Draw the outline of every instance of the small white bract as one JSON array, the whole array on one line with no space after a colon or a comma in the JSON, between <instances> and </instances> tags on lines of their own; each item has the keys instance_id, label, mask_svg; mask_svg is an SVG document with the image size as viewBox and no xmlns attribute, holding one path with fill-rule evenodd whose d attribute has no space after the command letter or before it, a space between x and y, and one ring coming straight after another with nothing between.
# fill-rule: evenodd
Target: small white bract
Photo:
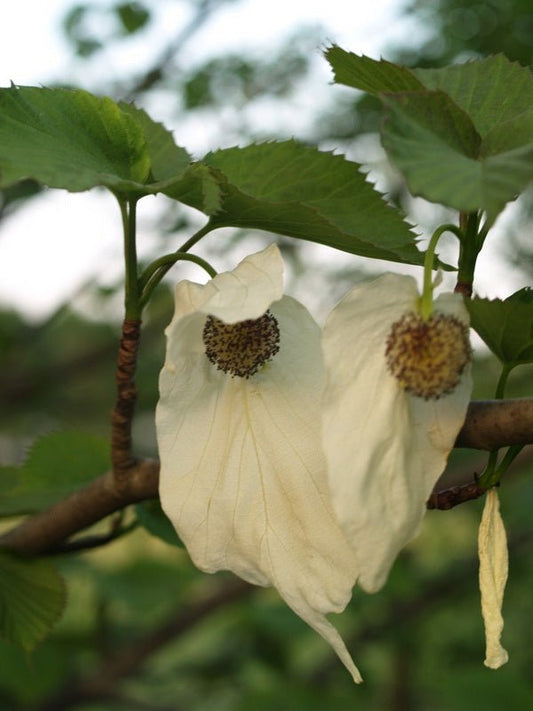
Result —
<instances>
[{"instance_id":1,"label":"small white bract","mask_svg":"<svg viewBox=\"0 0 533 711\"><path fill-rule=\"evenodd\" d=\"M488 668L497 669L508 661L508 653L502 646L500 640L503 631L504 621L502 615L502 607L504 592L508 574L508 552L505 528L501 517L497 490L493 488L488 491L478 533L479 567L479 582L481 597L481 606L485 629L486 645L486 656L484 663Z\"/></svg>"},{"instance_id":2,"label":"small white bract","mask_svg":"<svg viewBox=\"0 0 533 711\"><path fill-rule=\"evenodd\" d=\"M323 436L335 512L357 555L360 567L359 585L368 592L375 592L384 584L391 566L398 553L417 532L425 512L425 503L445 465L457 435L464 421L471 392L470 349L468 342L468 314L459 294L444 293L435 300L432 317L425 322L420 315L420 299L415 280L409 276L386 274L372 281L356 285L332 311L324 328L323 343L327 373L324 407Z\"/></svg>"},{"instance_id":3,"label":"small white bract","mask_svg":"<svg viewBox=\"0 0 533 711\"><path fill-rule=\"evenodd\" d=\"M160 479L161 504L197 566L207 572L228 569L255 585L274 585L287 604L330 644L358 683L362 679L337 631L324 615L343 610L350 598L356 575L355 556L335 517L330 500L325 459L321 444L321 399L325 377L320 330L308 311L298 302L283 294L283 261L274 244L262 252L247 257L232 271L218 275L204 286L184 281L176 286L174 318L167 329L167 355L160 377L160 398L155 415L161 464Z\"/></svg>"}]
</instances>

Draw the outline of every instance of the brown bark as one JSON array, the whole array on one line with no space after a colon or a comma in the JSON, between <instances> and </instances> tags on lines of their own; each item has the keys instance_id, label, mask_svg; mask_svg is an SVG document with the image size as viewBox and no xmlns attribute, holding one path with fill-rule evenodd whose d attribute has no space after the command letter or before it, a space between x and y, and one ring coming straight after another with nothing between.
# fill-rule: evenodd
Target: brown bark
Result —
<instances>
[{"instance_id":1,"label":"brown bark","mask_svg":"<svg viewBox=\"0 0 533 711\"><path fill-rule=\"evenodd\" d=\"M476 499L483 495L486 490L478 485L478 481L474 480L465 484L456 486L443 490L433 492L427 501L426 508L431 509L448 510L458 505L467 501Z\"/></svg>"},{"instance_id":2,"label":"brown bark","mask_svg":"<svg viewBox=\"0 0 533 711\"><path fill-rule=\"evenodd\" d=\"M42 555L52 550L57 544L111 514L139 501L157 497L159 466L158 461L146 459L137 463L129 470L127 481L118 487L112 472L108 472L49 508L24 520L23 522L0 537L0 545L20 554L27 555Z\"/></svg>"},{"instance_id":3,"label":"brown bark","mask_svg":"<svg viewBox=\"0 0 533 711\"><path fill-rule=\"evenodd\" d=\"M123 485L135 463L132 451L132 436L131 429L137 394L135 383L135 375L138 349L140 337L141 321L125 319L123 324L122 337L120 343L116 373L117 393L117 400L111 416L111 458L113 471L117 485Z\"/></svg>"},{"instance_id":4,"label":"brown bark","mask_svg":"<svg viewBox=\"0 0 533 711\"><path fill-rule=\"evenodd\" d=\"M465 422L454 447L479 449L489 451L495 450L505 446L533 444L533 398L519 398L519 399L472 401L469 405Z\"/></svg>"}]
</instances>

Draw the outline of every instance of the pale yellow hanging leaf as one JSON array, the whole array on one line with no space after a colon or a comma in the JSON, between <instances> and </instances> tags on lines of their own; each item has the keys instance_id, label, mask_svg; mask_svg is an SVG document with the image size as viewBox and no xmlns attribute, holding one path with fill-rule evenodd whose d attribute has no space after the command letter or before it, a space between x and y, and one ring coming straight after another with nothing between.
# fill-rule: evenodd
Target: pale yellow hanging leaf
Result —
<instances>
[{"instance_id":1,"label":"pale yellow hanging leaf","mask_svg":"<svg viewBox=\"0 0 533 711\"><path fill-rule=\"evenodd\" d=\"M478 537L479 559L479 581L481 596L481 606L485 629L486 643L486 657L484 661L485 666L493 669L497 669L508 661L508 653L502 646L500 641L504 624L502 613L502 607L504 592L508 574L508 555L506 533L500 511L497 489L493 488L487 492L485 504L480 524Z\"/></svg>"}]
</instances>

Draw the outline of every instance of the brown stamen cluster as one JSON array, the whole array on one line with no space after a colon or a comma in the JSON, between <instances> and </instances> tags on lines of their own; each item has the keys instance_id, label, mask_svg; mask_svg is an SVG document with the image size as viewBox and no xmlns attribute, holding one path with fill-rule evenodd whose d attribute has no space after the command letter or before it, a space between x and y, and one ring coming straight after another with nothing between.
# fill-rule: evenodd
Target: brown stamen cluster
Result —
<instances>
[{"instance_id":1,"label":"brown stamen cluster","mask_svg":"<svg viewBox=\"0 0 533 711\"><path fill-rule=\"evenodd\" d=\"M407 392L425 399L436 399L451 392L458 384L462 373L471 357L471 352L467 327L458 319L450 315L436 313L426 320L414 312L409 312L393 324L387 340L385 354L388 367L393 376L397 379Z\"/></svg>"},{"instance_id":2,"label":"brown stamen cluster","mask_svg":"<svg viewBox=\"0 0 533 711\"><path fill-rule=\"evenodd\" d=\"M259 368L272 358L279 351L280 335L278 321L268 310L264 315L257 319L246 320L232 324L227 324L215 317L208 315L203 332L203 338L207 358L222 371L238 377L248 378L258 372Z\"/></svg>"}]
</instances>

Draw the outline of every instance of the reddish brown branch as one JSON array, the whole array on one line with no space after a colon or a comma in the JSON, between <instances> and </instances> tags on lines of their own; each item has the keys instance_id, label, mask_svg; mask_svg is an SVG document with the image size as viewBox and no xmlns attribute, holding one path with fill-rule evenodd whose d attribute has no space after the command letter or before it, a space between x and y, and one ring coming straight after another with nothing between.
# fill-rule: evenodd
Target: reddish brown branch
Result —
<instances>
[{"instance_id":1,"label":"reddish brown branch","mask_svg":"<svg viewBox=\"0 0 533 711\"><path fill-rule=\"evenodd\" d=\"M139 501L157 497L159 466L156 460L142 460L129 469L127 479L118 486L111 471L102 475L89 484L47 509L28 518L0 538L0 545L23 555L43 555L56 548L59 543L109 515Z\"/></svg>"},{"instance_id":2,"label":"reddish brown branch","mask_svg":"<svg viewBox=\"0 0 533 711\"><path fill-rule=\"evenodd\" d=\"M117 394L117 400L111 416L111 458L114 475L118 485L123 485L131 469L136 464L132 452L132 422L137 396L135 381L135 373L140 335L141 321L125 319L121 338L116 372Z\"/></svg>"},{"instance_id":3,"label":"reddish brown branch","mask_svg":"<svg viewBox=\"0 0 533 711\"><path fill-rule=\"evenodd\" d=\"M467 501L477 499L487 491L480 487L477 481L474 481L442 490L433 492L426 503L426 507L429 509L447 510Z\"/></svg>"},{"instance_id":4,"label":"reddish brown branch","mask_svg":"<svg viewBox=\"0 0 533 711\"><path fill-rule=\"evenodd\" d=\"M459 448L469 448L493 451L505 446L533 444L533 398L504 400L472 401L469 405L465 422L454 446ZM487 491L480 486L475 476L473 480L441 490L434 490L426 504L428 509L448 510L462 503L477 499Z\"/></svg>"}]
</instances>

